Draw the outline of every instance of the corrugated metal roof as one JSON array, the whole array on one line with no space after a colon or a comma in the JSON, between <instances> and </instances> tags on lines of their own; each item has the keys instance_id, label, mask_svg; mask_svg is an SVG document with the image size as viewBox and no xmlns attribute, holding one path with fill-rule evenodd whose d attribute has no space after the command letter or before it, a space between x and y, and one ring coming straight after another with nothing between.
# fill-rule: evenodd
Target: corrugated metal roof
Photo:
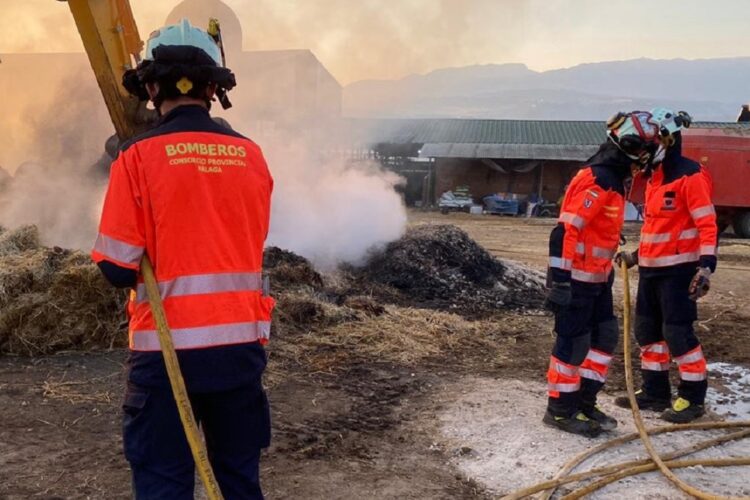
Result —
<instances>
[{"instance_id":1,"label":"corrugated metal roof","mask_svg":"<svg viewBox=\"0 0 750 500\"><path fill-rule=\"evenodd\" d=\"M592 156L598 149L599 145L568 145L512 144L472 143L425 143L420 150L419 156L423 158L506 158L536 160L550 160L583 161Z\"/></svg>"},{"instance_id":2,"label":"corrugated metal roof","mask_svg":"<svg viewBox=\"0 0 750 500\"><path fill-rule=\"evenodd\" d=\"M377 120L371 123L369 138L374 143L408 144L413 143L462 143L485 144L535 144L558 145L592 145L602 143L603 123L593 121L489 120L441 119L395 120Z\"/></svg>"},{"instance_id":3,"label":"corrugated metal roof","mask_svg":"<svg viewBox=\"0 0 750 500\"><path fill-rule=\"evenodd\" d=\"M461 119L383 119L379 120L348 120L349 132L357 136L356 142L363 144L414 144L421 145L420 157L547 159L552 160L584 160L591 156L606 138L605 122L593 121L510 120ZM727 122L696 122L692 128L723 128L742 133L750 131L750 124Z\"/></svg>"},{"instance_id":4,"label":"corrugated metal roof","mask_svg":"<svg viewBox=\"0 0 750 500\"><path fill-rule=\"evenodd\" d=\"M514 144L561 145L598 145L605 139L605 122L595 121L512 120L461 119L355 119L347 121L347 127L351 126L358 130L358 134L369 143L414 144L433 143ZM694 128L720 127L750 130L750 124L727 122L696 122Z\"/></svg>"}]
</instances>

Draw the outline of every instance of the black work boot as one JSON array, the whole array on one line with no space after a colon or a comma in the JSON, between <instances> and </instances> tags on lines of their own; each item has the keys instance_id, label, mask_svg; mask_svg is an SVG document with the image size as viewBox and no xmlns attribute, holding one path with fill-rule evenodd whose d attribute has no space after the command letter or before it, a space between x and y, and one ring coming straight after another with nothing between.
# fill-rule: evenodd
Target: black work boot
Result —
<instances>
[{"instance_id":1,"label":"black work boot","mask_svg":"<svg viewBox=\"0 0 750 500\"><path fill-rule=\"evenodd\" d=\"M596 437L601 434L602 429L598 422L589 418L580 411L569 417L554 416L549 410L544 414L543 422L548 425L555 427L563 431L591 438Z\"/></svg>"},{"instance_id":2,"label":"black work boot","mask_svg":"<svg viewBox=\"0 0 750 500\"><path fill-rule=\"evenodd\" d=\"M704 405L692 403L684 398L678 397L674 402L671 407L662 413L661 418L666 421L677 424L682 424L691 422L704 415L705 411Z\"/></svg>"},{"instance_id":3,"label":"black work boot","mask_svg":"<svg viewBox=\"0 0 750 500\"><path fill-rule=\"evenodd\" d=\"M603 412L598 405L594 405L590 406L584 406L581 411L588 418L597 422L603 431L610 431L615 429L618 424L617 420Z\"/></svg>"},{"instance_id":4,"label":"black work boot","mask_svg":"<svg viewBox=\"0 0 750 500\"><path fill-rule=\"evenodd\" d=\"M636 401L640 410L663 411L670 407L670 403L669 399L656 398L648 395L640 389L635 394ZM628 396L621 396L616 398L614 402L618 407L630 409L631 405Z\"/></svg>"}]
</instances>

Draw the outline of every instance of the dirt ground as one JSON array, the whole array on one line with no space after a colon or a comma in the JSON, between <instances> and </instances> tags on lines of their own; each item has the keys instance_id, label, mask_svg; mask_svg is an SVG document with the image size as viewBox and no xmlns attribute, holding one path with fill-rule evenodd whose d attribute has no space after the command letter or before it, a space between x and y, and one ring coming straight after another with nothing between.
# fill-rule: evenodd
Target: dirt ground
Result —
<instances>
[{"instance_id":1,"label":"dirt ground","mask_svg":"<svg viewBox=\"0 0 750 500\"><path fill-rule=\"evenodd\" d=\"M267 497L271 499L465 499L490 499L505 491L483 473L474 475L465 462L473 456L474 447L445 429L461 427L445 413L475 404L475 389L493 404L513 407L512 400L490 397L492 391L505 392L503 381L511 381L515 390L524 389L538 397L552 341L550 316L539 312L499 311L490 323L481 323L490 349L479 349L474 345L454 345L412 363L396 362L389 358L335 357L343 361L316 372L286 364L280 371L271 348L269 390L273 411L274 443L263 457L262 476ZM64 353L42 358L0 357L0 499L130 498L129 470L121 452L120 411L126 352L116 350L92 353ZM730 238L723 240L719 267L711 294L702 301L698 328L709 361L750 368L750 345L745 338L750 319L750 242ZM547 239L553 221L453 214L411 212L411 224L451 223L460 227L496 256L525 263L542 271L545 266ZM621 362L616 361L607 397L624 389ZM544 479L546 471L527 462L522 467L532 482ZM536 424L543 414L540 406L537 414L530 409L528 419ZM634 246L637 226L628 226L628 233ZM506 484L523 483L517 477Z\"/></svg>"}]
</instances>

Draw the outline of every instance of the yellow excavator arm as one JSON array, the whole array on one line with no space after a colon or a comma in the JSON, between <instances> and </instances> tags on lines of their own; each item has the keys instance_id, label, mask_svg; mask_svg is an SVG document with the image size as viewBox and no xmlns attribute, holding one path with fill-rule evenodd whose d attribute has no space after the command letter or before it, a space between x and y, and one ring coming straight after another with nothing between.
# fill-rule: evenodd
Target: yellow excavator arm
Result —
<instances>
[{"instance_id":1,"label":"yellow excavator arm","mask_svg":"<svg viewBox=\"0 0 750 500\"><path fill-rule=\"evenodd\" d=\"M124 72L134 67L140 60L140 55L144 45L139 35L130 5L129 0L67 0L113 123L118 137L122 141L129 139L146 128L153 113L148 111L145 104L129 94L122 85L122 79Z\"/></svg>"}]
</instances>

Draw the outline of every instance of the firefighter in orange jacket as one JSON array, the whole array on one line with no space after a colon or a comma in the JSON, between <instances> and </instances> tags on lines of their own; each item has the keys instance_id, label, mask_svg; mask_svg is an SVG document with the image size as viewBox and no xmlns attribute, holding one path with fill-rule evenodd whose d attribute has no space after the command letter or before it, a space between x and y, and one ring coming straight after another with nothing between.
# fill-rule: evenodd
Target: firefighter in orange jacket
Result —
<instances>
[{"instance_id":1,"label":"firefighter in orange jacket","mask_svg":"<svg viewBox=\"0 0 750 500\"><path fill-rule=\"evenodd\" d=\"M635 333L641 348L641 362L643 385L636 398L641 409L664 411L661 418L674 423L689 422L703 415L707 383L707 368L701 345L694 332L693 323L697 318L696 300L707 293L717 262L718 231L715 211L712 201L712 182L708 173L700 164L681 155L682 129L690 126L691 118L687 113L658 108L651 112L660 125L661 146L655 158L656 167L649 175L646 191L645 216L638 251L618 255L618 259L624 259L629 266L638 265L640 277L637 297ZM678 365L680 377L677 399L672 403L669 376L670 359ZM622 397L615 400L619 406L630 407L628 399Z\"/></svg>"},{"instance_id":2,"label":"firefighter in orange jacket","mask_svg":"<svg viewBox=\"0 0 750 500\"><path fill-rule=\"evenodd\" d=\"M225 499L261 499L259 460L261 449L270 445L270 408L260 380L267 361L263 345L268 341L273 300L263 293L261 273L264 242L268 231L272 180L260 148L248 139L211 119L208 111L215 94L226 105L225 93L235 86L234 76L223 64L220 48L209 34L184 21L151 34L143 63L124 78L127 89L142 98L150 98L162 117L156 127L124 145L113 163L98 236L92 255L106 277L116 286L131 288L127 390L124 401L123 447L131 468L136 499L193 499L194 464L168 380L155 326L138 266L144 253L151 257L188 392L198 421L204 433L210 459Z\"/></svg>"},{"instance_id":3,"label":"firefighter in orange jacket","mask_svg":"<svg viewBox=\"0 0 750 500\"><path fill-rule=\"evenodd\" d=\"M616 253L624 220L626 182L632 175L632 170L648 163L656 149L657 127L648 112L634 112L629 114L619 113L608 122L608 140L571 181L564 198L558 223L551 233L549 248L549 289L546 304L555 314L555 331L557 335L548 370L548 406L543 421L564 431L591 437L616 427L617 421L600 410L596 403L597 394L604 384L618 339L619 328L613 312L612 284L613 280L612 260Z\"/></svg>"}]
</instances>

